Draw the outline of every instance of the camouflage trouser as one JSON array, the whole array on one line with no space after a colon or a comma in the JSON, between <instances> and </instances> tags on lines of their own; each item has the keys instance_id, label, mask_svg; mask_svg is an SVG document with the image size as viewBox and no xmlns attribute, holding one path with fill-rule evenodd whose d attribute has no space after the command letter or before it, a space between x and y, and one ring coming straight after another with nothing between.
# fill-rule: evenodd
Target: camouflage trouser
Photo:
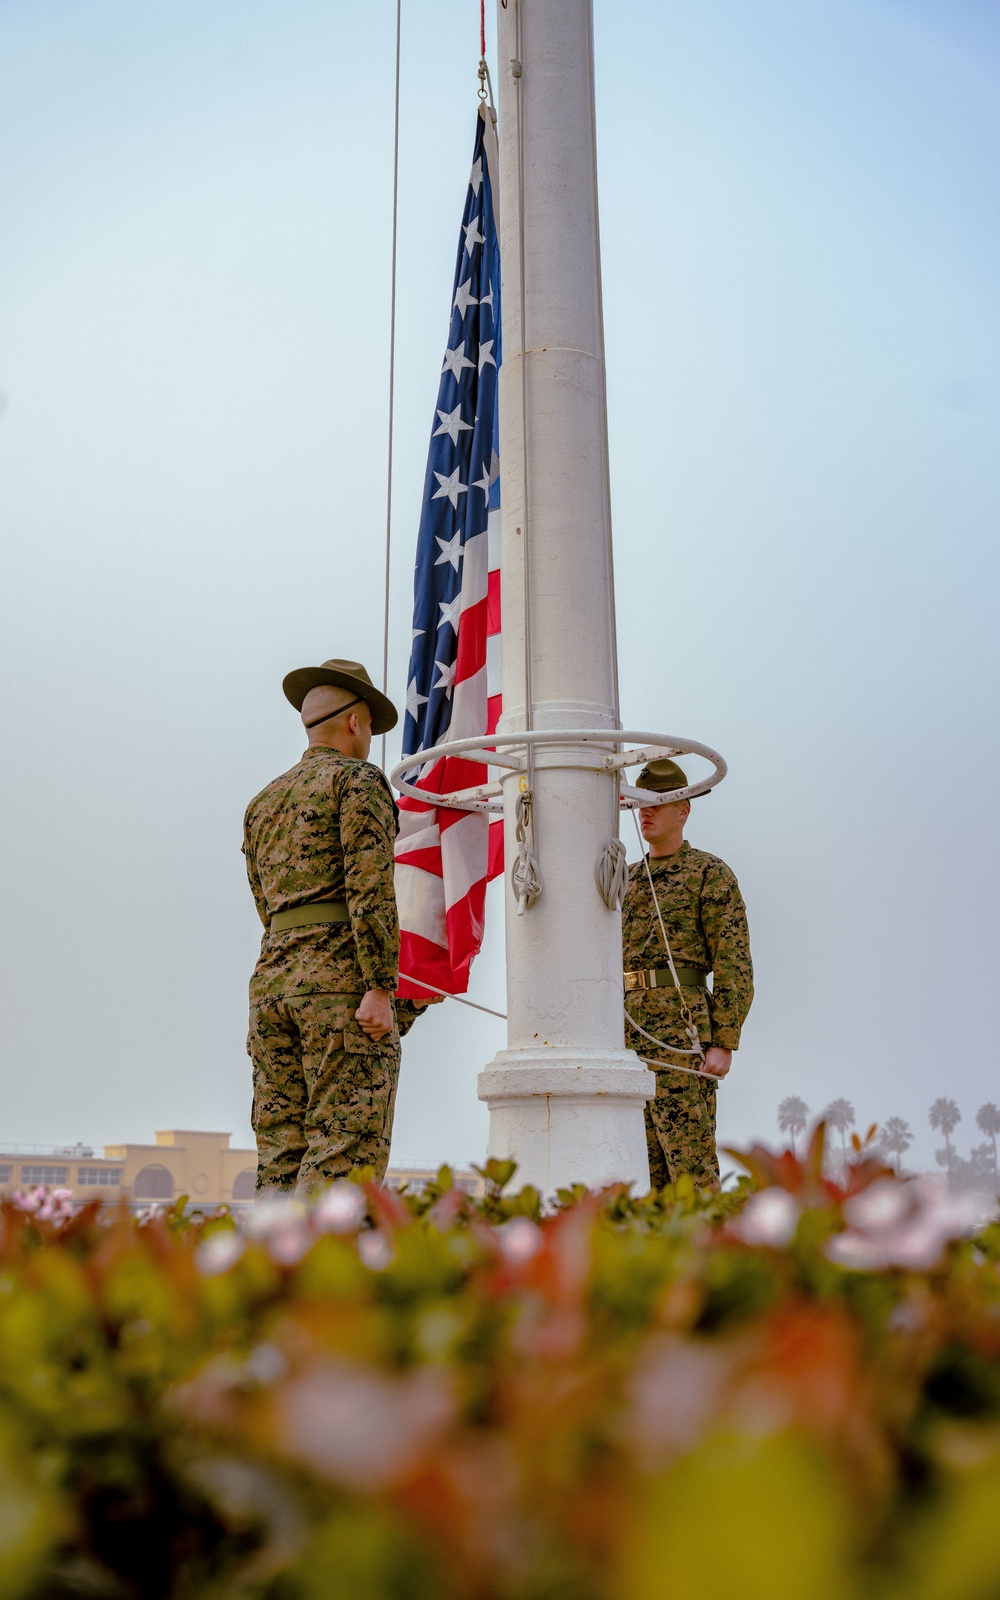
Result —
<instances>
[{"instance_id":1,"label":"camouflage trouser","mask_svg":"<svg viewBox=\"0 0 1000 1600\"><path fill-rule=\"evenodd\" d=\"M689 1173L699 1190L719 1184L719 1168L715 1139L717 1085L684 1073L659 1070L656 1074L656 1097L646 1104L645 1115L651 1186L656 1190L675 1180L683 1173Z\"/></svg>"},{"instance_id":2,"label":"camouflage trouser","mask_svg":"<svg viewBox=\"0 0 1000 1600\"><path fill-rule=\"evenodd\" d=\"M358 995L320 994L270 1000L251 1008L248 1047L253 1067L253 1123L258 1149L257 1189L295 1189L301 1194L369 1164L380 1182L387 1168L401 1048L396 1033L376 1044L364 1034L353 1016L361 999Z\"/></svg>"}]
</instances>

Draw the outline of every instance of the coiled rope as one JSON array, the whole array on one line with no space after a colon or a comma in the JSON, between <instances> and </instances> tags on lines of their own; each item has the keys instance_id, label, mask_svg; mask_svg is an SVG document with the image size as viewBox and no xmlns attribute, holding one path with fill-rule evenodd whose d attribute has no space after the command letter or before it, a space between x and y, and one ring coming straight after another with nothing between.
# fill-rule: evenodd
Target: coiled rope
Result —
<instances>
[{"instance_id":1,"label":"coiled rope","mask_svg":"<svg viewBox=\"0 0 1000 1600\"><path fill-rule=\"evenodd\" d=\"M630 877L625 848L620 839L616 838L608 841L600 857L596 871L596 879L599 890L608 909L614 912L620 911L629 885Z\"/></svg>"},{"instance_id":2,"label":"coiled rope","mask_svg":"<svg viewBox=\"0 0 1000 1600\"><path fill-rule=\"evenodd\" d=\"M511 869L511 881L517 900L517 915L521 915L535 903L542 891L541 877L537 862L529 847L528 841L532 828L533 793L529 786L517 795L515 817L515 837L518 853Z\"/></svg>"}]
</instances>

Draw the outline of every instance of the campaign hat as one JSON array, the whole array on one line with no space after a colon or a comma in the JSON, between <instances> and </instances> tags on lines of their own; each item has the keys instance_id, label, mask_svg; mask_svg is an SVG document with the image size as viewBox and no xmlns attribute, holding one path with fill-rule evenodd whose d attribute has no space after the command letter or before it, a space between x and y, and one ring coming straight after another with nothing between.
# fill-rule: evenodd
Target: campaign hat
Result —
<instances>
[{"instance_id":1,"label":"campaign hat","mask_svg":"<svg viewBox=\"0 0 1000 1600\"><path fill-rule=\"evenodd\" d=\"M650 762L643 768L635 782L635 788L666 794L687 787L688 779L682 768L671 759L661 758ZM696 792L702 794L711 792L705 788Z\"/></svg>"},{"instance_id":2,"label":"campaign hat","mask_svg":"<svg viewBox=\"0 0 1000 1600\"><path fill-rule=\"evenodd\" d=\"M398 721L398 713L392 702L374 686L366 669L360 662L336 658L323 662L320 666L299 668L287 674L282 685L285 696L296 709L301 711L303 701L310 690L319 686L332 686L351 691L368 704L371 714L373 735L381 735L392 729Z\"/></svg>"}]
</instances>

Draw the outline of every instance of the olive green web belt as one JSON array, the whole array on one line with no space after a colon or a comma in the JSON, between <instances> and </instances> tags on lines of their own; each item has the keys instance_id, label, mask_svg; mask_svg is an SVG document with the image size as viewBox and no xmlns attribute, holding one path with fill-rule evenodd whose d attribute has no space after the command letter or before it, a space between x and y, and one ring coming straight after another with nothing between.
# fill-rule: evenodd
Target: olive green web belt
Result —
<instances>
[{"instance_id":1,"label":"olive green web belt","mask_svg":"<svg viewBox=\"0 0 1000 1600\"><path fill-rule=\"evenodd\" d=\"M271 916L268 931L273 934L291 929L320 924L346 923L350 920L348 908L344 900L330 900L310 903L278 912Z\"/></svg>"},{"instance_id":2,"label":"olive green web belt","mask_svg":"<svg viewBox=\"0 0 1000 1600\"><path fill-rule=\"evenodd\" d=\"M627 992L637 989L674 988L674 981L669 968L626 971L624 975L624 987ZM675 969L679 983L684 986L703 988L707 986L707 972L694 966L675 962Z\"/></svg>"}]
</instances>

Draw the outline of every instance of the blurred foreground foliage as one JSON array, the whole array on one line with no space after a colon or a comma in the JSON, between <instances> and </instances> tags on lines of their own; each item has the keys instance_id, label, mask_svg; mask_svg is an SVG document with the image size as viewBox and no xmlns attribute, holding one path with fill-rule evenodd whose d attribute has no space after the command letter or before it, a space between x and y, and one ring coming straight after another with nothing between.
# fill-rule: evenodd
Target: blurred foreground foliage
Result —
<instances>
[{"instance_id":1,"label":"blurred foreground foliage","mask_svg":"<svg viewBox=\"0 0 1000 1600\"><path fill-rule=\"evenodd\" d=\"M238 1227L231 1217L70 1208L40 1194L5 1204L0 1215L0 1597L220 1600L653 1600L696 1593L700 1600L987 1600L1000 1594L1000 1225L975 1223L942 1190L897 1180L861 1150L836 1184L823 1176L822 1128L802 1161L758 1148L739 1157L751 1174L727 1195L699 1197L688 1183L636 1202L621 1191L564 1194L545 1216L533 1191L503 1196L511 1169L494 1163L485 1201L453 1189L448 1169L421 1195L399 1195L363 1182L334 1185L309 1212L291 1202L262 1203Z\"/></svg>"}]
</instances>

